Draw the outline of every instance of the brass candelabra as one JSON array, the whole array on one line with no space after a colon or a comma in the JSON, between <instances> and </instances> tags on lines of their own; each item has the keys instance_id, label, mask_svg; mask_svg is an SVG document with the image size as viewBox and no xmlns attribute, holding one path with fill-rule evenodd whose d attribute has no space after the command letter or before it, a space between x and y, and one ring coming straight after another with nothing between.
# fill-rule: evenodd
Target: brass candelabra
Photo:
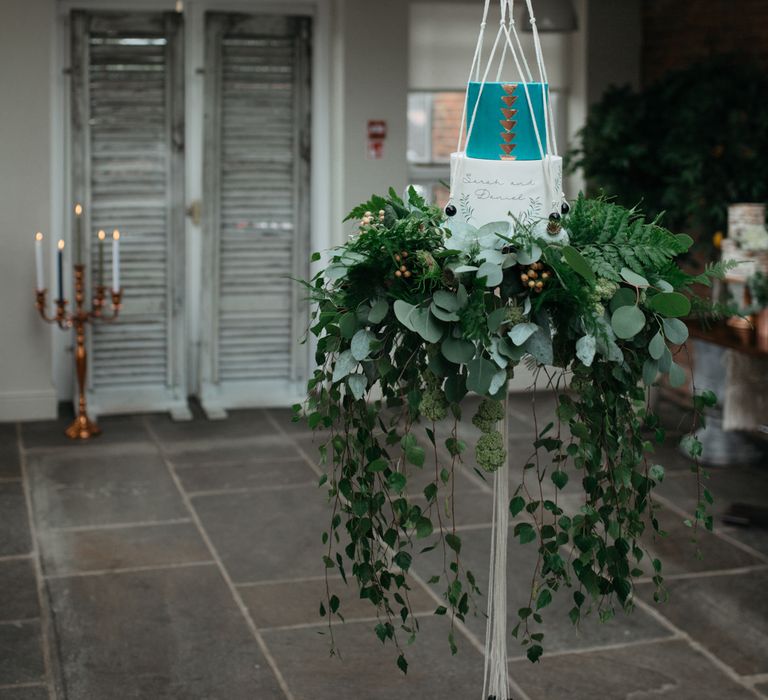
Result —
<instances>
[{"instance_id":1,"label":"brass candelabra","mask_svg":"<svg viewBox=\"0 0 768 700\"><path fill-rule=\"evenodd\" d=\"M74 280L75 304L73 312L67 313L68 300L61 298L55 300L56 312L54 316L48 316L46 308L47 290L41 289L36 291L36 307L43 319L50 323L55 323L63 330L74 328L76 337L75 362L79 393L77 415L65 432L70 439L86 440L100 434L101 430L96 423L88 417L85 391L87 367L87 354L85 338L87 324L97 322L114 322L118 316L121 307L122 289L111 290L112 311L111 315L105 315L104 310L107 288L101 284L96 286L90 310L85 308L85 266L81 264L74 264Z\"/></svg>"}]
</instances>

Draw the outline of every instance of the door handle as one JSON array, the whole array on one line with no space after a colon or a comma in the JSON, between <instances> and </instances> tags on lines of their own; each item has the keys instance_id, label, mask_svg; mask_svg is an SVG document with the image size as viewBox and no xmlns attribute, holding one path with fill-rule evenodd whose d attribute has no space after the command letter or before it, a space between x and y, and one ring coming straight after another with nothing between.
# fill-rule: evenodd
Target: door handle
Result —
<instances>
[{"instance_id":1,"label":"door handle","mask_svg":"<svg viewBox=\"0 0 768 700\"><path fill-rule=\"evenodd\" d=\"M186 216L190 218L192 222L195 226L199 226L201 222L202 210L202 205L200 200L193 200L190 204L185 210Z\"/></svg>"}]
</instances>

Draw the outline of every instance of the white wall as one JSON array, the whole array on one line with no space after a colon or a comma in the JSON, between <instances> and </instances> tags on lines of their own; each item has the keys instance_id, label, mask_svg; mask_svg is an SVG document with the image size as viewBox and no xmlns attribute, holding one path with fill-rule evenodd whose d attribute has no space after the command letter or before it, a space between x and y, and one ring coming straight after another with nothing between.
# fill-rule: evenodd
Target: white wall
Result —
<instances>
[{"instance_id":1,"label":"white wall","mask_svg":"<svg viewBox=\"0 0 768 700\"><path fill-rule=\"evenodd\" d=\"M51 234L51 132L50 109L54 5L52 0L3 0L0 21L0 187L0 421L49 418L55 416L56 400L51 380L51 328L40 320L34 308L34 278L33 237L36 230ZM52 243L50 234L46 243Z\"/></svg>"},{"instance_id":2,"label":"white wall","mask_svg":"<svg viewBox=\"0 0 768 700\"><path fill-rule=\"evenodd\" d=\"M366 200L374 193L384 193L391 186L401 193L407 182L406 138L408 75L408 0L387 0L385 7L380 0L340 0L337 7L335 84L337 91L333 118L337 129L334 152L342 156L336 164L335 182L338 187L336 198L336 223L340 221L355 205ZM366 150L366 132L368 119L385 120L389 126L382 160L369 160ZM339 223L337 242L341 242L345 230Z\"/></svg>"}]
</instances>

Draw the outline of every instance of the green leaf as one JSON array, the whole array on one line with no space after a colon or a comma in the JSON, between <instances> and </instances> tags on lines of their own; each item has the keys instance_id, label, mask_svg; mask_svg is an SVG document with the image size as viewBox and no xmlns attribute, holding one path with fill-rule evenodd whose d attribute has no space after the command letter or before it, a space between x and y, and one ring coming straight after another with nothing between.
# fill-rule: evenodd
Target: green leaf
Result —
<instances>
[{"instance_id":1,"label":"green leaf","mask_svg":"<svg viewBox=\"0 0 768 700\"><path fill-rule=\"evenodd\" d=\"M659 360L664 352L665 346L664 338L660 332L657 332L651 340L648 347L649 353L652 359Z\"/></svg>"},{"instance_id":2,"label":"green leaf","mask_svg":"<svg viewBox=\"0 0 768 700\"><path fill-rule=\"evenodd\" d=\"M450 403L460 403L463 398L467 393L466 381L464 376L460 374L449 376L446 380L444 390L446 397Z\"/></svg>"},{"instance_id":3,"label":"green leaf","mask_svg":"<svg viewBox=\"0 0 768 700\"><path fill-rule=\"evenodd\" d=\"M407 674L408 667L408 663L403 654L399 654L397 661L397 665L399 669L404 673L402 674Z\"/></svg>"},{"instance_id":4,"label":"green leaf","mask_svg":"<svg viewBox=\"0 0 768 700\"><path fill-rule=\"evenodd\" d=\"M679 387L684 385L688 379L685 370L681 366L674 362L672 362L669 371L669 379L671 387Z\"/></svg>"},{"instance_id":5,"label":"green leaf","mask_svg":"<svg viewBox=\"0 0 768 700\"><path fill-rule=\"evenodd\" d=\"M640 275L625 267L620 270L620 276L629 284L635 287L643 288L650 286L648 281Z\"/></svg>"},{"instance_id":6,"label":"green leaf","mask_svg":"<svg viewBox=\"0 0 768 700\"><path fill-rule=\"evenodd\" d=\"M576 342L576 354L578 358L585 366L589 367L593 362L596 350L596 338L591 335L585 335Z\"/></svg>"},{"instance_id":7,"label":"green leaf","mask_svg":"<svg viewBox=\"0 0 768 700\"><path fill-rule=\"evenodd\" d=\"M468 371L467 380L467 389L481 395L486 395L491 385L492 380L497 371L496 365L485 358L481 356L470 360L467 364Z\"/></svg>"},{"instance_id":8,"label":"green leaf","mask_svg":"<svg viewBox=\"0 0 768 700\"><path fill-rule=\"evenodd\" d=\"M355 333L352 339L350 347L353 356L356 360L361 361L367 358L370 352L372 343L376 341L376 337L375 334L368 330L361 329Z\"/></svg>"},{"instance_id":9,"label":"green leaf","mask_svg":"<svg viewBox=\"0 0 768 700\"><path fill-rule=\"evenodd\" d=\"M466 364L474 357L476 352L474 343L461 338L453 338L449 336L444 339L441 344L441 352L446 359L456 364Z\"/></svg>"},{"instance_id":10,"label":"green leaf","mask_svg":"<svg viewBox=\"0 0 768 700\"><path fill-rule=\"evenodd\" d=\"M347 381L352 394L355 399L359 400L363 398L367 385L367 379L365 375L361 374L353 374L347 377Z\"/></svg>"},{"instance_id":11,"label":"green leaf","mask_svg":"<svg viewBox=\"0 0 768 700\"><path fill-rule=\"evenodd\" d=\"M383 458L378 458L371 461L366 468L370 472L380 472L385 470L389 465L388 461Z\"/></svg>"},{"instance_id":12,"label":"green leaf","mask_svg":"<svg viewBox=\"0 0 768 700\"><path fill-rule=\"evenodd\" d=\"M443 290L437 290L433 296L433 301L436 305L449 312L457 312L461 307L461 302L456 294Z\"/></svg>"},{"instance_id":13,"label":"green leaf","mask_svg":"<svg viewBox=\"0 0 768 700\"><path fill-rule=\"evenodd\" d=\"M461 545L462 545L460 537L452 533L446 533L444 537L446 543L452 550L458 554L461 552Z\"/></svg>"},{"instance_id":14,"label":"green leaf","mask_svg":"<svg viewBox=\"0 0 768 700\"><path fill-rule=\"evenodd\" d=\"M685 343L688 337L688 328L684 322L676 318L665 318L662 322L665 334L670 343L677 345Z\"/></svg>"},{"instance_id":15,"label":"green leaf","mask_svg":"<svg viewBox=\"0 0 768 700\"><path fill-rule=\"evenodd\" d=\"M416 530L416 534L418 538L424 538L428 537L432 534L433 530L433 525L430 519L425 517L422 517L417 520L415 528Z\"/></svg>"},{"instance_id":16,"label":"green leaf","mask_svg":"<svg viewBox=\"0 0 768 700\"><path fill-rule=\"evenodd\" d=\"M594 273L585 258L574 248L570 246L565 246L562 250L562 257L569 266L586 280L592 283L596 282Z\"/></svg>"},{"instance_id":17,"label":"green leaf","mask_svg":"<svg viewBox=\"0 0 768 700\"><path fill-rule=\"evenodd\" d=\"M508 311L506 307L501 307L488 314L487 322L487 326L490 333L494 333L505 320Z\"/></svg>"},{"instance_id":18,"label":"green leaf","mask_svg":"<svg viewBox=\"0 0 768 700\"><path fill-rule=\"evenodd\" d=\"M688 315L691 309L691 303L688 297L677 292L665 292L656 294L648 299L647 303L648 307L660 314L667 317L682 317Z\"/></svg>"},{"instance_id":19,"label":"green leaf","mask_svg":"<svg viewBox=\"0 0 768 700\"><path fill-rule=\"evenodd\" d=\"M402 492L405 488L407 484L407 477L403 474L399 472L394 472L389 475L388 481L388 485L391 490L398 494Z\"/></svg>"},{"instance_id":20,"label":"green leaf","mask_svg":"<svg viewBox=\"0 0 768 700\"><path fill-rule=\"evenodd\" d=\"M553 471L551 477L551 479L558 489L563 489L568 482L568 474L563 471Z\"/></svg>"},{"instance_id":21,"label":"green leaf","mask_svg":"<svg viewBox=\"0 0 768 700\"><path fill-rule=\"evenodd\" d=\"M503 280L503 274L502 265L490 262L484 262L479 268L476 274L477 278L480 279L485 278L485 287L495 287L501 284Z\"/></svg>"},{"instance_id":22,"label":"green leaf","mask_svg":"<svg viewBox=\"0 0 768 700\"><path fill-rule=\"evenodd\" d=\"M401 324L407 328L414 331L416 330L413 324L413 317L419 308L400 299L395 301L393 306L396 317Z\"/></svg>"},{"instance_id":23,"label":"green leaf","mask_svg":"<svg viewBox=\"0 0 768 700\"><path fill-rule=\"evenodd\" d=\"M509 506L510 512L513 517L517 516L525 507L525 499L521 496L516 496L511 499Z\"/></svg>"},{"instance_id":24,"label":"green leaf","mask_svg":"<svg viewBox=\"0 0 768 700\"><path fill-rule=\"evenodd\" d=\"M620 287L612 298L609 306L611 313L615 312L619 308L625 306L632 306L636 304L637 298L636 292L626 287Z\"/></svg>"},{"instance_id":25,"label":"green leaf","mask_svg":"<svg viewBox=\"0 0 768 700\"><path fill-rule=\"evenodd\" d=\"M337 357L333 372L332 379L333 383L340 381L353 372L359 363L353 356L351 350L345 350Z\"/></svg>"},{"instance_id":26,"label":"green leaf","mask_svg":"<svg viewBox=\"0 0 768 700\"><path fill-rule=\"evenodd\" d=\"M520 523L515 528L514 533L519 539L521 544L526 544L536 539L537 535L536 531L530 523Z\"/></svg>"},{"instance_id":27,"label":"green leaf","mask_svg":"<svg viewBox=\"0 0 768 700\"><path fill-rule=\"evenodd\" d=\"M611 325L617 337L621 339L629 339L633 337L642 330L645 325L646 319L642 311L636 306L622 306L616 310L611 318Z\"/></svg>"},{"instance_id":28,"label":"green leaf","mask_svg":"<svg viewBox=\"0 0 768 700\"><path fill-rule=\"evenodd\" d=\"M519 323L512 327L508 333L509 337L516 346L522 346L533 334L539 330L539 328L536 324L527 322L529 323Z\"/></svg>"},{"instance_id":29,"label":"green leaf","mask_svg":"<svg viewBox=\"0 0 768 700\"><path fill-rule=\"evenodd\" d=\"M387 300L383 298L378 298L373 304L368 316L368 321L373 324L380 323L386 316L389 310L389 305Z\"/></svg>"},{"instance_id":30,"label":"green leaf","mask_svg":"<svg viewBox=\"0 0 768 700\"><path fill-rule=\"evenodd\" d=\"M525 350L541 364L548 365L553 363L553 347L552 340L548 332L539 327L537 331L525 342L524 346Z\"/></svg>"},{"instance_id":31,"label":"green leaf","mask_svg":"<svg viewBox=\"0 0 768 700\"><path fill-rule=\"evenodd\" d=\"M528 648L526 654L528 659L533 663L538 662L543 653L543 647L538 644L534 644Z\"/></svg>"},{"instance_id":32,"label":"green leaf","mask_svg":"<svg viewBox=\"0 0 768 700\"><path fill-rule=\"evenodd\" d=\"M404 551L399 551L393 558L393 562L404 571L406 571L410 568L412 561L412 556L408 552Z\"/></svg>"},{"instance_id":33,"label":"green leaf","mask_svg":"<svg viewBox=\"0 0 768 700\"><path fill-rule=\"evenodd\" d=\"M657 377L659 369L658 368L658 362L651 359L646 359L643 365L642 372L643 383L648 386L652 385L655 381Z\"/></svg>"},{"instance_id":34,"label":"green leaf","mask_svg":"<svg viewBox=\"0 0 768 700\"><path fill-rule=\"evenodd\" d=\"M539 595L536 602L536 609L539 610L549 605L552 601L552 596L551 592L548 588L544 588Z\"/></svg>"},{"instance_id":35,"label":"green leaf","mask_svg":"<svg viewBox=\"0 0 768 700\"><path fill-rule=\"evenodd\" d=\"M339 321L339 326L342 337L349 339L353 337L358 327L357 316L355 312L351 311L344 314Z\"/></svg>"},{"instance_id":36,"label":"green leaf","mask_svg":"<svg viewBox=\"0 0 768 700\"><path fill-rule=\"evenodd\" d=\"M454 312L449 312L438 306L434 302L430 306L430 310L433 315L439 320L446 322L455 322L460 320L458 313Z\"/></svg>"}]
</instances>

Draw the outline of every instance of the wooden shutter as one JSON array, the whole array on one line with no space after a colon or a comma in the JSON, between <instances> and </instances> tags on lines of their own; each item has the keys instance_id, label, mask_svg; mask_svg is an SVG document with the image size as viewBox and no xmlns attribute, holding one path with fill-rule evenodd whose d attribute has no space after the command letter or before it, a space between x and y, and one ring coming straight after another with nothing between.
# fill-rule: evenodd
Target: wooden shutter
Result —
<instances>
[{"instance_id":1,"label":"wooden shutter","mask_svg":"<svg viewBox=\"0 0 768 700\"><path fill-rule=\"evenodd\" d=\"M307 307L300 287L290 279L307 275L309 175L309 20L283 17L272 18L211 13L207 15L205 192L207 284L206 346L203 399L209 411L232 406L278 404L293 400L307 373L307 350L297 343L306 326Z\"/></svg>"},{"instance_id":2,"label":"wooden shutter","mask_svg":"<svg viewBox=\"0 0 768 700\"><path fill-rule=\"evenodd\" d=\"M91 284L97 282L98 266L97 230L107 231L104 277L106 285L111 285L111 233L116 227L121 233L121 285L124 291L122 315L116 324L95 324L90 329L89 393L97 413L136 410L185 410L185 404L181 304L184 274L183 227L183 78L181 16L175 13L72 13L72 65L73 201L84 202L86 240Z\"/></svg>"}]
</instances>

